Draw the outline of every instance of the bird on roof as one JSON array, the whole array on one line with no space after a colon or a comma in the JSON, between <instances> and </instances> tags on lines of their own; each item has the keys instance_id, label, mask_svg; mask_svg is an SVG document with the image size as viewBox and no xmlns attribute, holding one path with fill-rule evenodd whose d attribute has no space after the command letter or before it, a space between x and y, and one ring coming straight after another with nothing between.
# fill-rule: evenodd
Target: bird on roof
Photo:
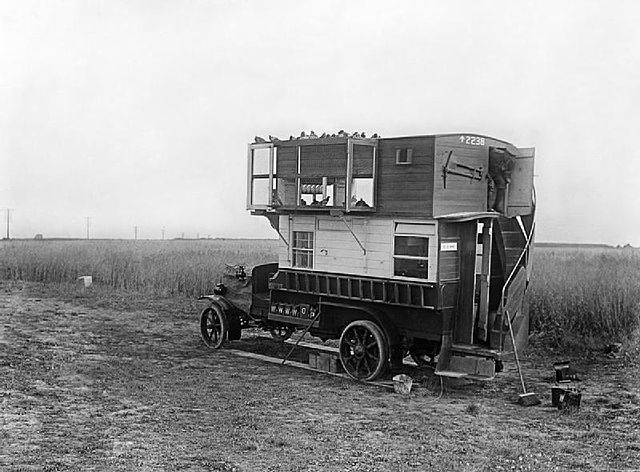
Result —
<instances>
[{"instance_id":1,"label":"bird on roof","mask_svg":"<svg viewBox=\"0 0 640 472\"><path fill-rule=\"evenodd\" d=\"M301 133L298 139L308 139L308 137L305 132L306 131L301 131Z\"/></svg>"},{"instance_id":2,"label":"bird on roof","mask_svg":"<svg viewBox=\"0 0 640 472\"><path fill-rule=\"evenodd\" d=\"M353 138L360 138L360 134L358 132L354 132L351 136Z\"/></svg>"},{"instance_id":3,"label":"bird on roof","mask_svg":"<svg viewBox=\"0 0 640 472\"><path fill-rule=\"evenodd\" d=\"M365 132L361 132L360 135L361 138L366 138Z\"/></svg>"},{"instance_id":4,"label":"bird on roof","mask_svg":"<svg viewBox=\"0 0 640 472\"><path fill-rule=\"evenodd\" d=\"M293 135L290 135L290 136L289 140L293 140L296 139L296 137L295 139Z\"/></svg>"},{"instance_id":5,"label":"bird on roof","mask_svg":"<svg viewBox=\"0 0 640 472\"><path fill-rule=\"evenodd\" d=\"M327 136L329 135L325 132L324 131L320 137L321 138L329 137Z\"/></svg>"},{"instance_id":6,"label":"bird on roof","mask_svg":"<svg viewBox=\"0 0 640 472\"><path fill-rule=\"evenodd\" d=\"M318 138L318 137L312 129L309 136L309 138L314 139Z\"/></svg>"},{"instance_id":7,"label":"bird on roof","mask_svg":"<svg viewBox=\"0 0 640 472\"><path fill-rule=\"evenodd\" d=\"M277 142L281 140L280 139L274 136L270 135L269 136L269 141L273 142Z\"/></svg>"},{"instance_id":8,"label":"bird on roof","mask_svg":"<svg viewBox=\"0 0 640 472\"><path fill-rule=\"evenodd\" d=\"M374 139L379 137L377 133L375 133L370 137L374 138Z\"/></svg>"},{"instance_id":9,"label":"bird on roof","mask_svg":"<svg viewBox=\"0 0 640 472\"><path fill-rule=\"evenodd\" d=\"M263 138L259 136L255 136L254 141L256 143L266 143L267 141Z\"/></svg>"},{"instance_id":10,"label":"bird on roof","mask_svg":"<svg viewBox=\"0 0 640 472\"><path fill-rule=\"evenodd\" d=\"M344 130L340 130L337 134L338 137L348 137L348 135Z\"/></svg>"}]
</instances>

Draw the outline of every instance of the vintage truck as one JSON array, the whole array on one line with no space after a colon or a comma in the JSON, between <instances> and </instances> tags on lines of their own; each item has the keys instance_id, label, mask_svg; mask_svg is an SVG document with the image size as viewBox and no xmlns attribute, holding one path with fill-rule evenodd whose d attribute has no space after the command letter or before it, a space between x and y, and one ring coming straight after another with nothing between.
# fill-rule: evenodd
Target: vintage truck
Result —
<instances>
[{"instance_id":1,"label":"vintage truck","mask_svg":"<svg viewBox=\"0 0 640 472\"><path fill-rule=\"evenodd\" d=\"M533 183L534 148L518 148L503 140L475 134L447 134L381 138L341 132L334 135L292 137L288 140L258 139L248 146L247 210L267 218L280 240L278 262L253 268L251 307L241 310L220 292L206 297L211 303L201 314L201 332L206 344L215 348L240 337L243 327L257 326L270 330L275 337L284 339L297 329L306 329L321 339L339 339L339 358L344 369L353 379L375 380L389 368L398 368L408 354L419 364L432 363L438 375L490 380L502 368L501 356L513 348L508 334L510 322L518 348L526 344L529 322L527 290L535 225L535 197Z\"/></svg>"}]
</instances>

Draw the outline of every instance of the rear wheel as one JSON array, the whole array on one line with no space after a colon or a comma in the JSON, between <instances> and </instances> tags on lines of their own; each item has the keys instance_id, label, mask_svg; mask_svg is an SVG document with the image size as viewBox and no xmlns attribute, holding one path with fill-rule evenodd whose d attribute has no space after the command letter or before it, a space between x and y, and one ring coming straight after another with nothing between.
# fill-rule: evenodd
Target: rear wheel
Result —
<instances>
[{"instance_id":1,"label":"rear wheel","mask_svg":"<svg viewBox=\"0 0 640 472\"><path fill-rule=\"evenodd\" d=\"M386 370L389 353L389 347L385 335L379 326L369 320L358 320L351 323L344 329L340 339L340 359L343 366L348 375L355 379L369 381L378 377Z\"/></svg>"},{"instance_id":2,"label":"rear wheel","mask_svg":"<svg viewBox=\"0 0 640 472\"><path fill-rule=\"evenodd\" d=\"M201 335L203 340L208 347L215 349L222 347L228 336L229 324L227 317L221 308L215 305L213 305L203 310L201 317Z\"/></svg>"}]
</instances>

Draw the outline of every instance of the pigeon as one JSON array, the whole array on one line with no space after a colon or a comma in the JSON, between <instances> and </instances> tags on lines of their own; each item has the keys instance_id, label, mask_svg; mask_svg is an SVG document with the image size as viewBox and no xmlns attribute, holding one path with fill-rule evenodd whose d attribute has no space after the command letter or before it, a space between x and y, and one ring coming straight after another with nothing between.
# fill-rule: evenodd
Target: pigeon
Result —
<instances>
[{"instance_id":1,"label":"pigeon","mask_svg":"<svg viewBox=\"0 0 640 472\"><path fill-rule=\"evenodd\" d=\"M374 139L379 137L377 133L375 133L370 137L374 138Z\"/></svg>"},{"instance_id":2,"label":"pigeon","mask_svg":"<svg viewBox=\"0 0 640 472\"><path fill-rule=\"evenodd\" d=\"M302 131L298 139L308 139L308 137L305 132L306 131Z\"/></svg>"},{"instance_id":3,"label":"pigeon","mask_svg":"<svg viewBox=\"0 0 640 472\"><path fill-rule=\"evenodd\" d=\"M297 138L294 138L291 134L289 140L293 140Z\"/></svg>"},{"instance_id":4,"label":"pigeon","mask_svg":"<svg viewBox=\"0 0 640 472\"><path fill-rule=\"evenodd\" d=\"M353 138L360 138L360 134L358 132L354 132L351 136Z\"/></svg>"},{"instance_id":5,"label":"pigeon","mask_svg":"<svg viewBox=\"0 0 640 472\"><path fill-rule=\"evenodd\" d=\"M320 137L321 138L323 138L328 137L327 133L325 132L324 131Z\"/></svg>"},{"instance_id":6,"label":"pigeon","mask_svg":"<svg viewBox=\"0 0 640 472\"><path fill-rule=\"evenodd\" d=\"M310 133L309 137L310 139L314 139L318 138L318 137L313 130Z\"/></svg>"},{"instance_id":7,"label":"pigeon","mask_svg":"<svg viewBox=\"0 0 640 472\"><path fill-rule=\"evenodd\" d=\"M366 136L364 132L361 132L360 137L362 138L366 138Z\"/></svg>"},{"instance_id":8,"label":"pigeon","mask_svg":"<svg viewBox=\"0 0 640 472\"><path fill-rule=\"evenodd\" d=\"M269 141L272 142L276 142L280 141L279 138L275 137L276 136L269 135Z\"/></svg>"},{"instance_id":9,"label":"pigeon","mask_svg":"<svg viewBox=\"0 0 640 472\"><path fill-rule=\"evenodd\" d=\"M255 136L254 141L256 143L265 143L267 142L264 138L257 136Z\"/></svg>"},{"instance_id":10,"label":"pigeon","mask_svg":"<svg viewBox=\"0 0 640 472\"><path fill-rule=\"evenodd\" d=\"M348 135L344 130L340 130L337 134L338 137L348 137Z\"/></svg>"}]
</instances>

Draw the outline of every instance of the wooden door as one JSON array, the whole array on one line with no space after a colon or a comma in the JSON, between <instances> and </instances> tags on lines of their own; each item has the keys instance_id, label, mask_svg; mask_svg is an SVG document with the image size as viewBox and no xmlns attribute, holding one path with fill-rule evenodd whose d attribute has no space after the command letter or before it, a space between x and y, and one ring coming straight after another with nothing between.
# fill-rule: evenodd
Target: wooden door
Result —
<instances>
[{"instance_id":1,"label":"wooden door","mask_svg":"<svg viewBox=\"0 0 640 472\"><path fill-rule=\"evenodd\" d=\"M532 213L533 209L533 176L535 148L522 148L517 150L511 175L511 180L508 186L507 202L506 213L509 218L521 215L527 215Z\"/></svg>"}]
</instances>

